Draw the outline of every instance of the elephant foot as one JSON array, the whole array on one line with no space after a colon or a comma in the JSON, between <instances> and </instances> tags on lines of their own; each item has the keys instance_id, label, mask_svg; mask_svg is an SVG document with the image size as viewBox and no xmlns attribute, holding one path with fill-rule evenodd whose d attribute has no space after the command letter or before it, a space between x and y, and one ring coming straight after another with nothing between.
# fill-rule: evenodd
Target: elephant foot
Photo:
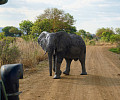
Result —
<instances>
[{"instance_id":1,"label":"elephant foot","mask_svg":"<svg viewBox=\"0 0 120 100\"><path fill-rule=\"evenodd\" d=\"M56 74L53 79L60 79L60 76L62 73L61 69L59 73L60 74Z\"/></svg>"},{"instance_id":2,"label":"elephant foot","mask_svg":"<svg viewBox=\"0 0 120 100\"><path fill-rule=\"evenodd\" d=\"M69 72L65 71L64 70L63 74L68 75L69 75Z\"/></svg>"},{"instance_id":3,"label":"elephant foot","mask_svg":"<svg viewBox=\"0 0 120 100\"><path fill-rule=\"evenodd\" d=\"M79 75L87 75L87 72L83 72Z\"/></svg>"},{"instance_id":4,"label":"elephant foot","mask_svg":"<svg viewBox=\"0 0 120 100\"><path fill-rule=\"evenodd\" d=\"M50 73L50 76L52 76L52 73Z\"/></svg>"},{"instance_id":5,"label":"elephant foot","mask_svg":"<svg viewBox=\"0 0 120 100\"><path fill-rule=\"evenodd\" d=\"M60 75L55 75L53 79L60 79Z\"/></svg>"}]
</instances>

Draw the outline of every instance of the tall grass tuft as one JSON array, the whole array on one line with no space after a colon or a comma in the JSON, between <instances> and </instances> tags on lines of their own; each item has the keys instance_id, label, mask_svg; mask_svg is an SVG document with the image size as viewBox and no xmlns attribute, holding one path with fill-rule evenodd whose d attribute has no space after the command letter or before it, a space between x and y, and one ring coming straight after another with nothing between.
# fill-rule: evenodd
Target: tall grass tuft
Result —
<instances>
[{"instance_id":1,"label":"tall grass tuft","mask_svg":"<svg viewBox=\"0 0 120 100\"><path fill-rule=\"evenodd\" d=\"M0 40L0 66L5 64L9 64L16 63L16 62L20 55L20 52L18 48L14 43L16 39L12 37L5 37L5 38Z\"/></svg>"},{"instance_id":2,"label":"tall grass tuft","mask_svg":"<svg viewBox=\"0 0 120 100\"><path fill-rule=\"evenodd\" d=\"M36 41L26 41L21 38L18 38L16 42L16 44L18 47L20 51L21 57L20 55L19 62L23 64L25 68L34 68L38 63L39 65L39 62L44 60L47 59L47 55L44 55L44 51L42 49Z\"/></svg>"},{"instance_id":3,"label":"tall grass tuft","mask_svg":"<svg viewBox=\"0 0 120 100\"><path fill-rule=\"evenodd\" d=\"M25 69L31 68L34 69L39 63L39 62L44 60L47 59L47 55L44 55L45 53L42 49L37 42L33 41L26 41L21 38L7 37L6 37L0 40L0 60L1 64L0 62L1 65L6 64L21 63L22 63Z\"/></svg>"}]
</instances>

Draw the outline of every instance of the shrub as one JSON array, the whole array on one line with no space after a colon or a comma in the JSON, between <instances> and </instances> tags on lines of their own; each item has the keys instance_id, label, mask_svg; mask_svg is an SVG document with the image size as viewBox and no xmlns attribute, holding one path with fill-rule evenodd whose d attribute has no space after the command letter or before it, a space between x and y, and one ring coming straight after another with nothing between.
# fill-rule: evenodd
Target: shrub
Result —
<instances>
[{"instance_id":1,"label":"shrub","mask_svg":"<svg viewBox=\"0 0 120 100\"><path fill-rule=\"evenodd\" d=\"M42 61L46 59L47 57L47 55L44 55L44 51L42 49L38 44L37 42L29 40L30 41L26 41L21 38L7 37L3 38L0 42L0 59L1 65L6 64L18 63L22 63L23 64L25 69L28 68L36 68L36 64L37 66L41 60Z\"/></svg>"},{"instance_id":2,"label":"shrub","mask_svg":"<svg viewBox=\"0 0 120 100\"><path fill-rule=\"evenodd\" d=\"M3 32L1 33L0 34L0 40L4 38L5 37L5 33Z\"/></svg>"},{"instance_id":3,"label":"shrub","mask_svg":"<svg viewBox=\"0 0 120 100\"><path fill-rule=\"evenodd\" d=\"M1 40L2 41L7 44L8 44L12 43L16 41L16 38L14 37L6 37Z\"/></svg>"},{"instance_id":4,"label":"shrub","mask_svg":"<svg viewBox=\"0 0 120 100\"><path fill-rule=\"evenodd\" d=\"M34 35L23 35L22 38L26 41L32 41L30 40L34 41L37 41L37 37Z\"/></svg>"},{"instance_id":5,"label":"shrub","mask_svg":"<svg viewBox=\"0 0 120 100\"><path fill-rule=\"evenodd\" d=\"M111 51L115 53L120 54L120 47L116 47L118 48L112 48L108 50Z\"/></svg>"},{"instance_id":6,"label":"shrub","mask_svg":"<svg viewBox=\"0 0 120 100\"><path fill-rule=\"evenodd\" d=\"M8 37L3 39L0 41L0 57L1 65L6 64L8 64L15 63L20 55L20 50L19 52L17 45L16 47L14 43L12 44L11 44L14 40L15 42L15 39L11 37Z\"/></svg>"},{"instance_id":7,"label":"shrub","mask_svg":"<svg viewBox=\"0 0 120 100\"><path fill-rule=\"evenodd\" d=\"M110 38L111 43L117 42L116 43L120 44L120 34L114 34L116 35L112 35Z\"/></svg>"},{"instance_id":8,"label":"shrub","mask_svg":"<svg viewBox=\"0 0 120 100\"><path fill-rule=\"evenodd\" d=\"M47 55L44 55L44 51L42 49L38 44L36 41L30 41L32 40L26 41L21 38L19 38L18 40L17 38L17 43L16 43L20 51L21 56L20 57L20 61L19 59L20 63L22 63L24 66L24 68L35 68L38 63L39 65L39 62L45 60L47 57Z\"/></svg>"},{"instance_id":9,"label":"shrub","mask_svg":"<svg viewBox=\"0 0 120 100\"><path fill-rule=\"evenodd\" d=\"M91 45L95 45L95 41L93 40L91 40L91 42L90 40L88 44Z\"/></svg>"}]
</instances>

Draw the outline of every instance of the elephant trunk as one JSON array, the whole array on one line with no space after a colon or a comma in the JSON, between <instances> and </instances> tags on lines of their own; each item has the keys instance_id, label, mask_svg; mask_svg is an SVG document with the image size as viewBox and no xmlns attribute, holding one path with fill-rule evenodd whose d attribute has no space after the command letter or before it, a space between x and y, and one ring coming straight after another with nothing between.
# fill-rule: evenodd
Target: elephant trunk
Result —
<instances>
[{"instance_id":1,"label":"elephant trunk","mask_svg":"<svg viewBox=\"0 0 120 100\"><path fill-rule=\"evenodd\" d=\"M52 75L52 53L48 53L49 63L49 71L51 77Z\"/></svg>"}]
</instances>

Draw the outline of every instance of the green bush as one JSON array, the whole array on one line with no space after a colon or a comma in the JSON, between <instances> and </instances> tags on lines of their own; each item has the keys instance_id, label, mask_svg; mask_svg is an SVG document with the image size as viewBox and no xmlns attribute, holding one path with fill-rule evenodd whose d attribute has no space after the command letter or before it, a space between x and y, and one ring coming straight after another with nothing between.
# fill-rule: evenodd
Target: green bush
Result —
<instances>
[{"instance_id":1,"label":"green bush","mask_svg":"<svg viewBox=\"0 0 120 100\"><path fill-rule=\"evenodd\" d=\"M108 50L111 51L115 53L120 54L120 47L116 47L118 48L112 48Z\"/></svg>"},{"instance_id":2,"label":"green bush","mask_svg":"<svg viewBox=\"0 0 120 100\"><path fill-rule=\"evenodd\" d=\"M33 35L23 35L22 38L26 41L32 41L30 40L34 41L37 41L37 36Z\"/></svg>"},{"instance_id":3,"label":"green bush","mask_svg":"<svg viewBox=\"0 0 120 100\"><path fill-rule=\"evenodd\" d=\"M95 45L95 41L93 40L92 40L87 43L90 45Z\"/></svg>"},{"instance_id":4,"label":"green bush","mask_svg":"<svg viewBox=\"0 0 120 100\"><path fill-rule=\"evenodd\" d=\"M4 38L5 38L5 33L3 32L1 33L0 34L0 40Z\"/></svg>"},{"instance_id":5,"label":"green bush","mask_svg":"<svg viewBox=\"0 0 120 100\"><path fill-rule=\"evenodd\" d=\"M115 43L120 43L120 34L114 34L116 35L111 35L110 40L111 43L117 42Z\"/></svg>"},{"instance_id":6,"label":"green bush","mask_svg":"<svg viewBox=\"0 0 120 100\"><path fill-rule=\"evenodd\" d=\"M15 63L17 59L20 55L20 50L19 52L17 45L16 47L14 43L12 43L16 40L12 37L8 37L3 39L0 41L0 57L1 65L6 64L8 64Z\"/></svg>"},{"instance_id":7,"label":"green bush","mask_svg":"<svg viewBox=\"0 0 120 100\"><path fill-rule=\"evenodd\" d=\"M8 44L12 43L16 41L16 38L14 37L6 37L1 40L2 41L7 44Z\"/></svg>"}]
</instances>

